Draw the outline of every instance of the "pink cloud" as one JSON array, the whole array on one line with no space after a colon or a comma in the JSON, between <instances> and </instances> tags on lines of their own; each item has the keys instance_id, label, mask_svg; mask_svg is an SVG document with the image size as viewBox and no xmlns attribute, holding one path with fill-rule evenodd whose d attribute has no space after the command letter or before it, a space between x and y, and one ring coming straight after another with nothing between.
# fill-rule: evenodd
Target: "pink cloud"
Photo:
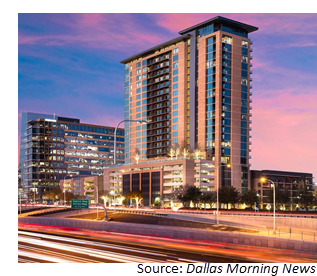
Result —
<instances>
[{"instance_id":1,"label":"pink cloud","mask_svg":"<svg viewBox=\"0 0 317 276\"><path fill-rule=\"evenodd\" d=\"M159 14L157 24L173 32L177 32L194 25L217 16L219 15L225 17L250 25L256 26L260 28L262 34L272 34L273 31L275 35L297 34L316 35L317 33L317 27L316 14L270 14L262 14L242 13L238 14L234 13L220 14L181 14L176 14L171 13L167 14Z\"/></svg>"},{"instance_id":2,"label":"pink cloud","mask_svg":"<svg viewBox=\"0 0 317 276\"><path fill-rule=\"evenodd\" d=\"M273 169L280 170L309 172L317 175L317 170L316 162L317 150L316 144L317 130L316 126L317 118L315 104L317 101L317 94L295 95L286 92L277 95L272 98L259 99L253 103L252 115L252 156L251 163L253 169Z\"/></svg>"},{"instance_id":3,"label":"pink cloud","mask_svg":"<svg viewBox=\"0 0 317 276\"><path fill-rule=\"evenodd\" d=\"M58 19L58 23L63 24L68 31L68 33L61 34L33 35L27 35L20 32L19 35L19 44L37 44L49 46L53 45L58 46L69 45L74 44L91 48L122 50L126 51L130 46L139 47L153 45L160 43L166 38L160 36L145 29L140 32L140 26L134 19L131 14L81 14L73 16L73 20ZM53 17L52 21L57 20L57 19Z\"/></svg>"}]
</instances>

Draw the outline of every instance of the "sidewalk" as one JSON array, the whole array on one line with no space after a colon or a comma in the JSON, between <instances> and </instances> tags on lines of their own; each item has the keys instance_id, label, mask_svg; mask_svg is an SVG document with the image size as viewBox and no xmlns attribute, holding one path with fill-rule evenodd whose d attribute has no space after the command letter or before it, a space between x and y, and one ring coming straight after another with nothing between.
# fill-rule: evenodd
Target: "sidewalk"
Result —
<instances>
[{"instance_id":1,"label":"sidewalk","mask_svg":"<svg viewBox=\"0 0 317 276\"><path fill-rule=\"evenodd\" d=\"M317 230L305 229L277 225L276 228L275 235L271 225L267 226L263 224L261 226L260 224L254 225L251 217L249 223L236 222L230 221L230 216L223 216L219 215L219 224L221 225L234 227L241 228L241 233L246 233L260 236L281 238L299 240L312 241L317 243ZM192 214L184 213L186 214L178 213L168 213L167 217L172 218L186 220L196 222L211 223L216 224L216 215L212 214ZM273 216L272 218L272 224L273 222ZM256 231L256 233L253 232Z\"/></svg>"}]
</instances>

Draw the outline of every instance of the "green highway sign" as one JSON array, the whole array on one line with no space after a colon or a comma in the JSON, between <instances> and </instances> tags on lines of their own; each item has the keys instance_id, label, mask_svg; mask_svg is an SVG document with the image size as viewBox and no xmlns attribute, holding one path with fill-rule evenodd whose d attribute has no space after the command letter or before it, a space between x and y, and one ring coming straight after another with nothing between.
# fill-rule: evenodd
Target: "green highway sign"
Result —
<instances>
[{"instance_id":1,"label":"green highway sign","mask_svg":"<svg viewBox=\"0 0 317 276\"><path fill-rule=\"evenodd\" d=\"M72 199L71 202L71 208L75 208L79 209L83 208L84 209L88 209L89 207L89 200L88 200Z\"/></svg>"}]
</instances>

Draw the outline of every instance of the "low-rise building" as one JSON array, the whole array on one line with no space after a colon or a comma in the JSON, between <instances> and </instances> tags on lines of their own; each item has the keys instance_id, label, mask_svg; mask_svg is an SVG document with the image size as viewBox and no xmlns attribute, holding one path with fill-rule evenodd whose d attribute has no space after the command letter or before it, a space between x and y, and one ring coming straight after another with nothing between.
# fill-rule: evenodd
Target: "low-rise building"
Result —
<instances>
[{"instance_id":1,"label":"low-rise building","mask_svg":"<svg viewBox=\"0 0 317 276\"><path fill-rule=\"evenodd\" d=\"M288 195L289 199L287 203L281 205L281 209L293 211L300 207L296 202L296 199L299 195L300 189L305 188L309 193L313 194L313 175L310 173L305 173L284 171L268 170L251 170L251 189L255 190L257 191L261 201L261 208L265 208L273 204L272 197L272 188L270 184L272 180L276 188L277 193L284 194ZM262 182L260 178L264 178L270 180Z\"/></svg>"},{"instance_id":2,"label":"low-rise building","mask_svg":"<svg viewBox=\"0 0 317 276\"><path fill-rule=\"evenodd\" d=\"M104 186L105 190L113 191L114 193L126 196L130 191L141 190L143 197L143 206L152 206L155 202L160 201L160 204L168 207L173 199L173 193L186 184L198 186L203 191L211 191L215 189L215 176L214 161L210 160L195 159L188 157L181 157L179 158L165 158L148 160L137 163L128 164L117 166L110 166L104 170Z\"/></svg>"}]
</instances>

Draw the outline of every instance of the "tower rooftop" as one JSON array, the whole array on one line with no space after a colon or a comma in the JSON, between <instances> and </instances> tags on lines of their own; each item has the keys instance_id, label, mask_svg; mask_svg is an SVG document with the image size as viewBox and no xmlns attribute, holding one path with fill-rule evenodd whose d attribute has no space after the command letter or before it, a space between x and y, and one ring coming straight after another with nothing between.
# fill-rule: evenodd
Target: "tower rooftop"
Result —
<instances>
[{"instance_id":1,"label":"tower rooftop","mask_svg":"<svg viewBox=\"0 0 317 276\"><path fill-rule=\"evenodd\" d=\"M217 16L215 17L210 19L180 31L179 32L180 35L183 35L197 29L199 29L205 26L209 25L213 23L224 24L239 28L244 30L248 33L258 30L258 28L250 25L246 24L233 20L221 16Z\"/></svg>"}]
</instances>

